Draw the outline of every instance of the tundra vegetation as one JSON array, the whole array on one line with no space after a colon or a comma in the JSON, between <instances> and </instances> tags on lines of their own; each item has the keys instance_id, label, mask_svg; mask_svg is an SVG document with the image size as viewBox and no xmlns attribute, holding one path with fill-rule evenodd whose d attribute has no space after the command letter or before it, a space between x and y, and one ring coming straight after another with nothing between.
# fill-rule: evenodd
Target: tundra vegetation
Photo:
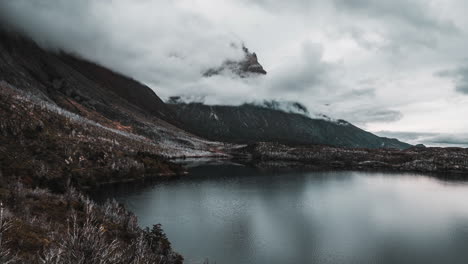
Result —
<instances>
[{"instance_id":1,"label":"tundra vegetation","mask_svg":"<svg viewBox=\"0 0 468 264\"><path fill-rule=\"evenodd\" d=\"M151 228L142 229L138 226L136 217L115 201L108 201L102 205L98 205L75 189L71 188L62 194L55 194L43 189L33 189L25 187L20 181L1 188L0 243L0 255L1 263L42 263L46 264L67 263L88 263L92 264L129 263L141 264L148 263L182 263L183 259L180 255L172 251L170 243L160 225L155 225Z\"/></svg>"}]
</instances>

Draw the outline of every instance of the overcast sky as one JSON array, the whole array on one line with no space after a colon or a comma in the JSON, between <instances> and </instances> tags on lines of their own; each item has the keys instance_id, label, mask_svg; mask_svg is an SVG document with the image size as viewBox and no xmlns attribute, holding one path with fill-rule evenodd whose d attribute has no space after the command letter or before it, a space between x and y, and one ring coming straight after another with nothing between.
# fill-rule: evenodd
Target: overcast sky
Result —
<instances>
[{"instance_id":1,"label":"overcast sky","mask_svg":"<svg viewBox=\"0 0 468 264\"><path fill-rule=\"evenodd\" d=\"M412 143L421 142L434 145L461 145L468 142L468 54L464 54L468 46L468 2L460 0L244 0L98 0L3 0L0 4L0 17L29 34L44 46L73 52L144 82L163 98L173 95L184 95L202 99L211 104L236 104L254 100L273 99L298 101L307 106L312 113L322 113L337 119L344 119L373 132L385 131L384 135L394 135ZM242 43L257 54L268 75L256 78L239 79L227 74L205 79L201 73L209 68L220 65L224 60L240 58Z\"/></svg>"}]
</instances>

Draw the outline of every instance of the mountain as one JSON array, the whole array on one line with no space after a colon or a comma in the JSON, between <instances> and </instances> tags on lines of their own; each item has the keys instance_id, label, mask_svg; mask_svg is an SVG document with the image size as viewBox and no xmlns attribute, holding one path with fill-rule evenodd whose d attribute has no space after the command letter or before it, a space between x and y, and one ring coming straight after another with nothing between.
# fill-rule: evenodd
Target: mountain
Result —
<instances>
[{"instance_id":1,"label":"mountain","mask_svg":"<svg viewBox=\"0 0 468 264\"><path fill-rule=\"evenodd\" d=\"M210 77L214 75L217 75L225 71L229 71L243 78L253 75L266 75L267 73L259 62L256 53L251 53L247 47L243 46L242 49L244 54L244 58L239 61L226 60L220 67L210 69L203 74L206 77Z\"/></svg>"},{"instance_id":2,"label":"mountain","mask_svg":"<svg viewBox=\"0 0 468 264\"><path fill-rule=\"evenodd\" d=\"M208 106L201 104L165 104L153 90L133 79L74 55L46 50L19 34L0 29L0 116L0 161L2 165L0 173L19 176L30 177L32 182L44 186L55 186L59 189L71 181L80 186L91 186L102 183L156 175L180 173L181 169L170 162L167 158L190 157L225 156L229 144L217 142L248 143L259 141L273 141L298 144L324 144L348 147L383 148L405 148L409 146L394 139L381 138L360 129L344 121L334 121L308 118L306 108L299 104L282 105L272 102L264 106L246 105L237 107L229 106ZM258 62L256 55L245 48L245 61L234 63L241 74L266 73ZM287 108L291 113L281 111Z\"/></svg>"},{"instance_id":3,"label":"mountain","mask_svg":"<svg viewBox=\"0 0 468 264\"><path fill-rule=\"evenodd\" d=\"M21 89L35 94L44 99L52 101L62 107L75 111L78 110L71 105L75 103L82 105L89 109L96 110L111 115L115 112L119 118L123 118L123 111L112 111L111 107L119 105L126 109L152 115L168 122L174 122L173 113L155 93L148 87L141 84L136 81L86 60L63 53L55 53L44 50L31 41L17 34L3 31L0 34L0 78L5 81Z\"/></svg>"},{"instance_id":4,"label":"mountain","mask_svg":"<svg viewBox=\"0 0 468 264\"><path fill-rule=\"evenodd\" d=\"M107 128L145 137L149 140L167 150L177 148L197 149L205 147L204 141L178 128L180 124L173 110L169 107L148 87L130 78L106 68L73 55L48 51L40 47L32 41L15 33L0 30L0 81L37 99L97 123Z\"/></svg>"},{"instance_id":5,"label":"mountain","mask_svg":"<svg viewBox=\"0 0 468 264\"><path fill-rule=\"evenodd\" d=\"M169 107L148 87L128 77L73 55L45 50L29 39L19 34L0 29L0 174L24 177L35 186L40 186L61 190L70 182L77 186L90 187L108 182L129 180L152 176L177 174L183 171L179 166L171 163L168 158L224 155L217 151L223 144L206 140L180 129L181 123L173 110Z\"/></svg>"},{"instance_id":6,"label":"mountain","mask_svg":"<svg viewBox=\"0 0 468 264\"><path fill-rule=\"evenodd\" d=\"M199 103L172 103L172 108L177 118L183 122L185 129L199 136L213 140L237 143L252 143L262 141L272 141L290 144L316 144L358 148L388 148L405 149L412 146L394 139L380 137L365 131L343 120L334 121L330 119L313 119L299 112L307 113L307 109L299 104L292 104L290 109L296 108L298 113L279 110L280 104L272 102L265 105L246 104L239 106L222 106L218 105L212 106ZM170 102L177 102L175 99Z\"/></svg>"}]
</instances>

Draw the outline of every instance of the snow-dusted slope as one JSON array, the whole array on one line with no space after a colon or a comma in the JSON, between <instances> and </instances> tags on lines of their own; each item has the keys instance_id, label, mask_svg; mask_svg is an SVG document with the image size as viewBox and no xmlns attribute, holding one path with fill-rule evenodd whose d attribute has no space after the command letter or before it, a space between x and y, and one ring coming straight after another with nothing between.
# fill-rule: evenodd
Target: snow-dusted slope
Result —
<instances>
[{"instance_id":1,"label":"snow-dusted slope","mask_svg":"<svg viewBox=\"0 0 468 264\"><path fill-rule=\"evenodd\" d=\"M143 141L147 144L156 146L161 150L159 154L170 157L218 155L217 151L222 144L205 140L188 133L177 127L180 123L171 109L148 87L132 79L95 64L73 56L46 51L31 41L15 33L10 33L0 30L0 79L5 87L9 87L22 95L22 100L27 100L32 104L36 104L47 110L64 116L75 122L82 122L137 141Z\"/></svg>"}]
</instances>

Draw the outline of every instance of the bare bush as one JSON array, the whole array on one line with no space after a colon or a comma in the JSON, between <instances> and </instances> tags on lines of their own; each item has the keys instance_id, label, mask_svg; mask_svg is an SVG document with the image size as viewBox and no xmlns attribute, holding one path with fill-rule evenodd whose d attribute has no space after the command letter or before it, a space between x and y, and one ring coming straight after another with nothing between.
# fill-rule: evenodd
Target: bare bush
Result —
<instances>
[{"instance_id":1,"label":"bare bush","mask_svg":"<svg viewBox=\"0 0 468 264\"><path fill-rule=\"evenodd\" d=\"M5 264L11 264L16 263L19 261L18 260L5 245L8 241L5 241L4 236L4 235L11 227L11 223L10 221L6 219L4 208L2 202L0 202L0 263Z\"/></svg>"},{"instance_id":2,"label":"bare bush","mask_svg":"<svg viewBox=\"0 0 468 264\"><path fill-rule=\"evenodd\" d=\"M172 263L170 262L166 262L164 256L155 254L156 253L152 252L144 233L141 233L138 238L134 240L130 246L126 248L125 255L124 254L126 263L133 264L161 264Z\"/></svg>"},{"instance_id":3,"label":"bare bush","mask_svg":"<svg viewBox=\"0 0 468 264\"><path fill-rule=\"evenodd\" d=\"M156 225L150 230L141 230L137 225L137 220L135 216L127 211L114 200L106 202L104 206L100 207L92 201L72 190L69 195L75 197L79 197L84 202L85 210L84 220L80 221L76 213L72 213L68 220L68 224L67 233L55 233L57 244L42 252L41 263L46 264L60 264L64 263L89 264L160 264L182 263L182 258L171 250L170 244L162 230L160 225ZM123 242L116 237L113 237L103 224L104 222L119 226L127 233L133 234L133 238L127 243ZM103 219L98 219L98 215L102 215Z\"/></svg>"},{"instance_id":4,"label":"bare bush","mask_svg":"<svg viewBox=\"0 0 468 264\"><path fill-rule=\"evenodd\" d=\"M137 217L130 213L121 205L117 201L113 199L106 202L102 208L103 212L104 212L104 216L107 221L120 224L126 231L131 232L136 232L139 228L137 224Z\"/></svg>"},{"instance_id":5,"label":"bare bush","mask_svg":"<svg viewBox=\"0 0 468 264\"><path fill-rule=\"evenodd\" d=\"M68 188L65 194L54 194L42 189L30 189L17 182L8 186L10 191L6 201L5 208L1 205L0 222L0 264L26 263L59 264L173 264L182 264L183 258L178 254L173 252L170 244L160 225L156 225L151 229L142 229L138 226L136 216L125 209L125 207L114 200L108 201L103 205L99 205L72 187Z\"/></svg>"},{"instance_id":6,"label":"bare bush","mask_svg":"<svg viewBox=\"0 0 468 264\"><path fill-rule=\"evenodd\" d=\"M79 222L78 223L77 215L73 214L67 231L56 247L52 247L44 255L41 262L45 264L65 263L88 264L117 264L121 263L123 264L122 259L123 254L119 243L116 239L109 240L106 236L106 232L103 226L98 225L92 212L93 208L88 208L89 212L86 213L86 218L81 226Z\"/></svg>"}]
</instances>

